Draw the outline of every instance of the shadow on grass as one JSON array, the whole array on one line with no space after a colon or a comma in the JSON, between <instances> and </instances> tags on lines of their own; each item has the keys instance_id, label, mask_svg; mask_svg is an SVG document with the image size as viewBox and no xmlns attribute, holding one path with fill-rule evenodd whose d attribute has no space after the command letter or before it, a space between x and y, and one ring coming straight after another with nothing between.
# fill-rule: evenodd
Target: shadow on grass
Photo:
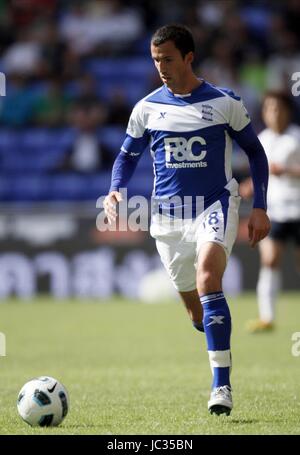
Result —
<instances>
[{"instance_id":1,"label":"shadow on grass","mask_svg":"<svg viewBox=\"0 0 300 455\"><path fill-rule=\"evenodd\" d=\"M69 429L85 429L98 428L99 430L102 429L103 431L104 426L100 424L97 425L95 424L82 425L78 424L73 424L69 425L66 425L63 427L60 428L68 430Z\"/></svg>"},{"instance_id":2,"label":"shadow on grass","mask_svg":"<svg viewBox=\"0 0 300 455\"><path fill-rule=\"evenodd\" d=\"M228 421L228 422L236 424L254 424L259 422L259 419L239 419L235 418L231 419L231 417Z\"/></svg>"}]
</instances>

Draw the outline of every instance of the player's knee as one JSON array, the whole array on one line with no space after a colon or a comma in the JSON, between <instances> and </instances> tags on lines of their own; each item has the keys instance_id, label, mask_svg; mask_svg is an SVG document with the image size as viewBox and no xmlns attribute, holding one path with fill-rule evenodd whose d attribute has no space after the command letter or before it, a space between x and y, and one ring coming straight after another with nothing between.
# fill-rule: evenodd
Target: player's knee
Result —
<instances>
[{"instance_id":1,"label":"player's knee","mask_svg":"<svg viewBox=\"0 0 300 455\"><path fill-rule=\"evenodd\" d=\"M274 255L271 256L263 258L262 263L263 266L266 267L274 269L278 268L280 265L280 258Z\"/></svg>"}]
</instances>

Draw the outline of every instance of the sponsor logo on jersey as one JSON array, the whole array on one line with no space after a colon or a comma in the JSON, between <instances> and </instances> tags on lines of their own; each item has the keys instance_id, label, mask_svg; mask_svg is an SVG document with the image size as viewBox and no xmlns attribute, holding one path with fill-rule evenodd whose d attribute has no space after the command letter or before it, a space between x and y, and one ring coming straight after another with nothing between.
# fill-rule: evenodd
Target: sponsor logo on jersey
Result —
<instances>
[{"instance_id":1,"label":"sponsor logo on jersey","mask_svg":"<svg viewBox=\"0 0 300 455\"><path fill-rule=\"evenodd\" d=\"M213 121L213 108L212 106L207 104L203 104L202 107L202 119L208 121Z\"/></svg>"},{"instance_id":2,"label":"sponsor logo on jersey","mask_svg":"<svg viewBox=\"0 0 300 455\"><path fill-rule=\"evenodd\" d=\"M202 160L206 157L207 151L205 150L199 150L199 148L205 146L206 142L204 138L199 136L195 136L188 139L183 137L179 137L165 138L164 141L166 156L166 168L190 168L207 167L207 162Z\"/></svg>"}]
</instances>

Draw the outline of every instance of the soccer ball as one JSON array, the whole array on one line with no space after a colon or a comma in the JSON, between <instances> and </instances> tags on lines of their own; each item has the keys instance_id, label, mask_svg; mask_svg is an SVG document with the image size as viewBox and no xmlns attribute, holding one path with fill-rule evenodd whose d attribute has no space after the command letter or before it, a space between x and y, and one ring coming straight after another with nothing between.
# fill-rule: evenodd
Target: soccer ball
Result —
<instances>
[{"instance_id":1,"label":"soccer ball","mask_svg":"<svg viewBox=\"0 0 300 455\"><path fill-rule=\"evenodd\" d=\"M69 404L69 399L68 394L64 386L54 378L49 376L42 376L31 380L23 386L18 395L17 404L18 413L25 422L32 426L58 426L66 416L68 412Z\"/></svg>"}]
</instances>

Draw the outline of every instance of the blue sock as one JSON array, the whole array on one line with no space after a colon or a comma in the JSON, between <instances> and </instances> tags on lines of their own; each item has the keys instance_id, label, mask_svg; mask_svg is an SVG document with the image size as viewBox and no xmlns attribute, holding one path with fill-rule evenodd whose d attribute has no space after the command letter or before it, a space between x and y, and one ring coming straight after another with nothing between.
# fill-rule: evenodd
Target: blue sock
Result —
<instances>
[{"instance_id":1,"label":"blue sock","mask_svg":"<svg viewBox=\"0 0 300 455\"><path fill-rule=\"evenodd\" d=\"M212 388L219 387L225 385L230 386L230 375L231 359L230 348L231 320L230 311L222 291L211 293L200 297L204 312L203 321L206 338L210 364L213 375L213 381Z\"/></svg>"}]
</instances>

